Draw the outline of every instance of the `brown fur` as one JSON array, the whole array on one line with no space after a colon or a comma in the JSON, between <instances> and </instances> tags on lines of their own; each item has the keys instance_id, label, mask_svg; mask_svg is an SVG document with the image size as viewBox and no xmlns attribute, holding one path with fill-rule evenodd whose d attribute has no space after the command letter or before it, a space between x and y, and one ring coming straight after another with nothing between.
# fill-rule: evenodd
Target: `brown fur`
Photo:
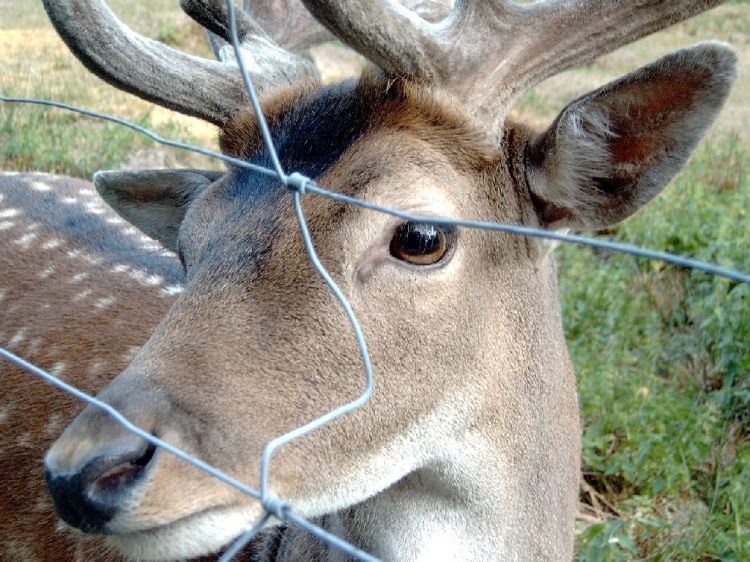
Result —
<instances>
[{"instance_id":1,"label":"brown fur","mask_svg":"<svg viewBox=\"0 0 750 562\"><path fill-rule=\"evenodd\" d=\"M5 197L1 208L21 208L22 214L12 218L14 226L3 231L0 261L3 315L0 336L1 345L44 369L50 370L86 392L97 393L128 364L135 352L171 305L173 298L163 294L160 287L147 287L123 273L112 274L112 264L90 263L105 256L99 252L85 251L63 231L44 225L44 215L38 216L46 195L60 201L66 198L79 199L79 204L56 203L56 213L71 219L88 214L82 202L98 199L90 182L41 174L18 177L0 174L0 191ZM0 560L104 560L101 540L82 540L80 533L61 531L44 479L42 460L45 452L83 406L77 400L39 380L24 370L2 360L0 369L3 391L0 404L0 465L5 467L5 483L0 489L0 510L5 514L0 521ZM109 237L122 236L117 228L107 225L106 219L116 218L115 213L103 206L102 231L89 234L100 237L106 245ZM36 237L28 248L16 243L33 224ZM98 309L96 303L114 296L117 303ZM24 208L8 203L14 194L26 201ZM32 181L49 186L50 192L34 191ZM44 243L59 240L61 245L45 250ZM49 266L56 270L47 276L41 276ZM81 272L88 275L85 279L74 281ZM29 252L34 252L38 259L29 259Z\"/></svg>"},{"instance_id":2,"label":"brown fur","mask_svg":"<svg viewBox=\"0 0 750 562\"><path fill-rule=\"evenodd\" d=\"M548 242L472 229L459 231L451 258L433 268L418 268L399 261L387 252L398 219L308 195L302 204L320 258L352 303L368 339L376 377L374 396L364 407L279 450L272 462L270 488L303 515L385 559L571 559L580 461L580 432L574 379L563 336L555 265ZM220 181L204 186L184 210L177 245L187 265L185 290L174 301L156 290L144 293L137 284L117 286L129 304L145 298L143 316L123 306L110 326L87 327L61 351L81 370L76 383L98 387L121 362L94 376L87 359L104 340L109 352L152 334L124 369L99 395L135 423L243 481L257 487L262 450L268 441L358 397L364 382L357 346L339 306L308 260L288 195L266 180L231 169ZM405 210L537 226L545 220L544 205L556 205L576 219L577 206L564 207L586 183L559 183L570 157L564 141L605 155L580 173L612 172L610 152L600 146L618 115L585 114L590 99L616 107L627 93L619 82L571 105L551 129L540 136L508 123L496 148L456 110L417 85L366 74L358 88L336 96L302 87L265 102L271 127L298 131L311 123L283 121L312 96L316 111L332 100L355 112L362 121L312 124L330 136L288 144L300 151L317 141L337 156L313 178L329 189ZM260 504L160 450L151 458L106 526L110 541L132 557L176 559L216 552L261 514ZM691 65L713 64L716 70L697 82L696 107L665 116L679 150L665 158L642 185L636 182L609 203L618 221L654 195L680 166L726 96L734 58L724 47L709 45L684 51L630 76L633 83L690 71ZM75 474L116 447L135 451L141 442L99 411L89 406L71 423L46 455L47 468L58 474ZM265 533L252 548L277 554L277 560L335 559L336 553L305 535L290 531L274 546L274 532ZM258 157L259 138L253 118L240 113L223 132L222 147L249 160ZM55 285L30 300L39 304L51 292L64 302L39 323L59 329L78 305ZM149 232L147 206L159 197L139 197L130 202L129 218ZM13 282L16 299L32 284L37 267ZM94 289L113 287L107 270L93 270ZM40 350L67 335L41 333ZM13 322L25 322L31 310L17 310ZM44 538L49 548L64 548L57 538ZM154 195L166 189L155 176ZM45 367L52 359L31 355ZM593 133L578 123L600 125Z\"/></svg>"}]
</instances>

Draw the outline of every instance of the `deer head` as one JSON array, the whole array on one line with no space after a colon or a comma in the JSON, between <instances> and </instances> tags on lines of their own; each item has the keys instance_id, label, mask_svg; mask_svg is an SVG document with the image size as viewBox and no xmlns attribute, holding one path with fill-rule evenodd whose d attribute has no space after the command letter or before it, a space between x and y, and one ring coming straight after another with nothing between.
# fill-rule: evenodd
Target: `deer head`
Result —
<instances>
[{"instance_id":1,"label":"deer head","mask_svg":"<svg viewBox=\"0 0 750 562\"><path fill-rule=\"evenodd\" d=\"M244 15L239 35L285 170L304 173L329 189L423 215L457 216L551 228L599 228L622 221L659 193L681 167L721 107L734 77L735 56L725 44L705 43L676 52L570 103L546 131L537 133L504 118L515 97L544 78L720 3L714 0L640 1L562 0L520 5L507 1L460 2L436 24L390 0L318 0L303 3L327 30L375 63L359 80L321 87L309 59L285 46L283 35ZM466 559L571 559L577 499L580 435L575 385L563 336L554 259L548 241L413 223L309 196L303 206L320 257L353 304L369 341L376 375L375 395L365 407L278 451L269 486L301 513L376 555L389 560ZM258 485L262 447L270 440L358 396L363 385L358 350L340 308L307 259L288 193L272 179L231 166L222 176L194 170L99 172L94 181L102 197L123 217L179 255L185 270L185 289L136 358L99 396L135 423L250 485ZM61 518L84 531L103 534L127 556L139 559L174 559L212 554L248 527L263 512L260 504L130 434L101 412L88 407L65 431L46 456L47 479ZM269 159L234 62L202 60L148 40L129 30L98 0L45 0L52 21L77 57L102 78L145 99L217 124L225 153L263 165ZM276 559L332 558L336 555L292 528L263 534L254 548L275 548ZM222 1L182 0L187 12L220 38L228 38ZM320 27L311 26L310 37L327 37ZM289 4L293 19L301 7Z\"/></svg>"}]
</instances>

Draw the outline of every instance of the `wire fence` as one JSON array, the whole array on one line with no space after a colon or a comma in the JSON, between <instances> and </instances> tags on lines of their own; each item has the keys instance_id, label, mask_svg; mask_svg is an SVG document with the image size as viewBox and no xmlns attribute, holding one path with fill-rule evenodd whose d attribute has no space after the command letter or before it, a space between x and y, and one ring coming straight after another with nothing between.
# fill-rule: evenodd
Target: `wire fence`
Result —
<instances>
[{"instance_id":1,"label":"wire fence","mask_svg":"<svg viewBox=\"0 0 750 562\"><path fill-rule=\"evenodd\" d=\"M254 86L245 66L238 37L234 3L227 0L228 26L232 47L268 152L273 168L264 167L201 147L165 138L146 128L124 119L60 102L20 97L0 96L2 102L32 104L63 109L124 126L142 134L161 144L190 151L262 174L275 177L292 195L292 202L309 260L339 302L348 319L356 339L364 370L364 389L359 397L292 431L273 439L266 444L262 456L259 490L247 485L207 463L134 425L113 407L80 390L0 346L0 356L75 397L107 413L127 430L172 454L234 488L261 502L264 512L257 522L231 544L219 558L219 562L229 562L249 543L272 518L298 526L357 560L374 561L378 559L299 515L285 499L274 496L269 488L269 477L273 455L280 447L307 435L366 404L372 395L375 377L366 340L359 322L350 302L318 258L307 224L301 201L306 194L318 195L335 201L394 216L407 221L492 231L552 240L632 255L637 257L670 263L680 267L694 269L742 283L750 284L750 274L682 256L603 239L557 232L526 226L448 217L424 216L394 209L325 189L310 178L294 171L287 173L282 167Z\"/></svg>"}]
</instances>

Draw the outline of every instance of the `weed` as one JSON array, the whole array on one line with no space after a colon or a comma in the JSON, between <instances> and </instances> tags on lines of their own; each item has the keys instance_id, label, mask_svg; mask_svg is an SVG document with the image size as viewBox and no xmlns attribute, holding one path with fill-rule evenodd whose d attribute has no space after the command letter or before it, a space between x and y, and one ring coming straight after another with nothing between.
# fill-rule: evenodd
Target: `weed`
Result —
<instances>
[{"instance_id":1,"label":"weed","mask_svg":"<svg viewBox=\"0 0 750 562\"><path fill-rule=\"evenodd\" d=\"M750 446L748 426L750 402L750 287L652 262L564 247L560 253L566 330L578 377L585 428L584 453L586 482L615 507L620 514L587 527L580 533L578 559L587 561L648 560L745 560L750 549ZM725 139L706 143L665 194L635 217L616 229L617 237L629 243L668 250L750 271L748 215L750 208L750 185L746 167L750 153L733 135Z\"/></svg>"}]
</instances>

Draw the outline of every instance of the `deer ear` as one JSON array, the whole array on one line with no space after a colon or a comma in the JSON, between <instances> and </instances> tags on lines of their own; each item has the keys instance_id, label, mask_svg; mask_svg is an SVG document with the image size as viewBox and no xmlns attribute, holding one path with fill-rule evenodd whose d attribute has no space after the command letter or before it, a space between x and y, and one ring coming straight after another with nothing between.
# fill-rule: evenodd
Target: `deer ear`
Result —
<instances>
[{"instance_id":1,"label":"deer ear","mask_svg":"<svg viewBox=\"0 0 750 562\"><path fill-rule=\"evenodd\" d=\"M615 224L631 215L660 192L684 164L725 101L735 76L736 57L729 46L715 42L707 42L670 54L647 66L578 99L565 108L550 128L530 143L527 154L527 178L542 223L550 228L601 228Z\"/></svg>"},{"instance_id":2,"label":"deer ear","mask_svg":"<svg viewBox=\"0 0 750 562\"><path fill-rule=\"evenodd\" d=\"M144 170L100 171L95 174L93 180L95 187L103 199L123 218L138 228L148 236L159 241L169 250L176 251L176 242L178 230L188 206L204 189L224 175L224 173L189 169L168 170Z\"/></svg>"}]
</instances>

